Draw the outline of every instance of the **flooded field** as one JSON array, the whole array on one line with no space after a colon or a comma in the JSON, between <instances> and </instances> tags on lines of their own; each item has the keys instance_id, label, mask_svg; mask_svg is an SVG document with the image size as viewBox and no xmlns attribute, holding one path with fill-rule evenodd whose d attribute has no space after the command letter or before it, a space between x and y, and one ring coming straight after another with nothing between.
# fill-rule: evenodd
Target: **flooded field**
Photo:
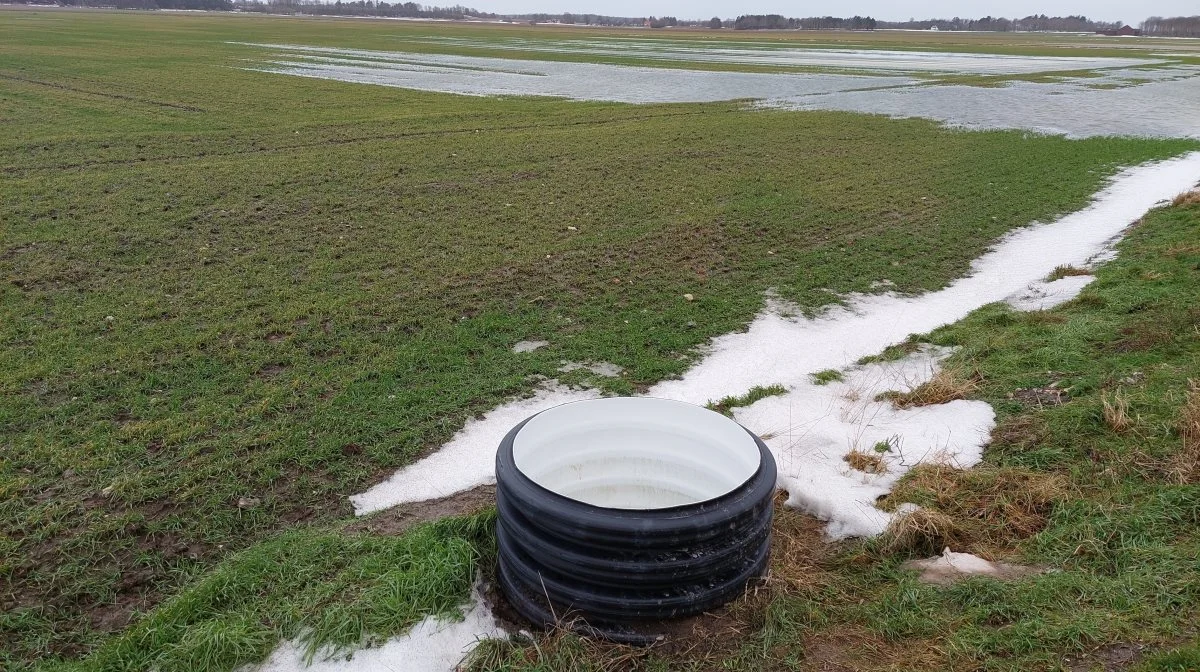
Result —
<instances>
[{"instance_id":1,"label":"flooded field","mask_svg":"<svg viewBox=\"0 0 1200 672\"><path fill-rule=\"evenodd\" d=\"M465 48L490 49L677 61L787 67L910 72L933 72L987 74L1019 74L1146 65L1162 62L1156 59L1053 56L1019 56L1002 54L831 48L798 48L750 42L735 43L725 40L702 42L690 41L624 39L539 40L511 39L486 41L457 38L433 37L420 42Z\"/></svg>"},{"instance_id":2,"label":"flooded field","mask_svg":"<svg viewBox=\"0 0 1200 672\"><path fill-rule=\"evenodd\" d=\"M1200 137L1200 66L1138 59L1043 57L1011 57L998 55L846 50L742 50L726 49L658 50L654 52L693 59L740 58L739 63L835 64L854 72L772 73L732 72L366 50L307 46L258 44L249 46L271 49L269 57L250 67L292 75L468 95L527 95L628 103L690 103L750 99L763 106L802 110L837 110L931 119L951 125L977 129L1018 129L1077 137L1124 135L1155 137ZM1072 72L1040 81L1010 81L984 87L948 83L920 75L935 71L965 74ZM646 53L644 47L611 52L629 56Z\"/></svg>"}]
</instances>

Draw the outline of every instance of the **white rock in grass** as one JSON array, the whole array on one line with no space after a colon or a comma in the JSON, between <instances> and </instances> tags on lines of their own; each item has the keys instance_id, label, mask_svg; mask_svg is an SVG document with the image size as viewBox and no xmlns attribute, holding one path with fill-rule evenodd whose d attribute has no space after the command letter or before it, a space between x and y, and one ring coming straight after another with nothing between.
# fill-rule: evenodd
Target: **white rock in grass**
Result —
<instances>
[{"instance_id":1,"label":"white rock in grass","mask_svg":"<svg viewBox=\"0 0 1200 672\"><path fill-rule=\"evenodd\" d=\"M989 561L972 554L953 552L947 547L941 555L930 558L910 561L904 564L905 568L919 570L919 581L939 585L947 585L974 576L982 576L1005 580L1012 580L1038 573L1042 570L1033 567Z\"/></svg>"},{"instance_id":2,"label":"white rock in grass","mask_svg":"<svg viewBox=\"0 0 1200 672\"><path fill-rule=\"evenodd\" d=\"M537 340L531 341L521 341L515 344L511 350L515 353L526 353L534 351L549 345L549 341Z\"/></svg>"}]
</instances>

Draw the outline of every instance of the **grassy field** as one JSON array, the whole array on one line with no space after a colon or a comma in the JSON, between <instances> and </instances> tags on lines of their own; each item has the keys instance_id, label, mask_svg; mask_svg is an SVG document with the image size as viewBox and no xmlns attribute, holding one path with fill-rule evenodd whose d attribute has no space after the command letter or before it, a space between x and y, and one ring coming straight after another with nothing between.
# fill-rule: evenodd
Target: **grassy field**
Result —
<instances>
[{"instance_id":1,"label":"grassy field","mask_svg":"<svg viewBox=\"0 0 1200 672\"><path fill-rule=\"evenodd\" d=\"M475 566L488 563L487 517L449 522L402 537L372 537L352 527L346 497L444 442L467 418L533 388L540 375L626 394L684 370L706 339L746 325L769 288L809 309L885 278L907 293L942 287L1004 231L1080 207L1116 168L1196 148L1196 142L1105 139L1074 141L1016 133L966 133L925 123L846 114L768 112L730 104L640 106L461 97L288 77L239 69L257 51L230 42L280 42L383 49L419 33L477 34L485 28L235 16L3 10L0 14L0 306L0 667L85 659L84 669L225 670L262 657L279 638L310 629L315 640L347 644L400 631L423 614L451 610L464 594ZM613 380L556 372L562 360L614 362L626 373ZM870 590L917 590L894 582L894 561L873 561ZM1045 641L1038 655L1085 646L1091 638ZM548 348L515 355L514 342L547 339Z\"/></svg>"}]
</instances>

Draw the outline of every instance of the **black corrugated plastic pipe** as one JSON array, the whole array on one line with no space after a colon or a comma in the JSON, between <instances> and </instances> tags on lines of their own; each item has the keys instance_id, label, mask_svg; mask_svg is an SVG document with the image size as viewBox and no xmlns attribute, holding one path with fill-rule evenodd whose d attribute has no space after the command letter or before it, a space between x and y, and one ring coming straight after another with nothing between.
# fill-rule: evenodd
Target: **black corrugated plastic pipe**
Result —
<instances>
[{"instance_id":1,"label":"black corrugated plastic pipe","mask_svg":"<svg viewBox=\"0 0 1200 672\"><path fill-rule=\"evenodd\" d=\"M768 559L776 473L775 461L761 440L725 416L691 404L654 398L608 398L564 404L535 415L511 430L501 443L497 455L499 584L517 611L540 627L569 622L578 630L617 641L641 643L655 640L654 622L705 612L740 595L749 580L763 573Z\"/></svg>"}]
</instances>

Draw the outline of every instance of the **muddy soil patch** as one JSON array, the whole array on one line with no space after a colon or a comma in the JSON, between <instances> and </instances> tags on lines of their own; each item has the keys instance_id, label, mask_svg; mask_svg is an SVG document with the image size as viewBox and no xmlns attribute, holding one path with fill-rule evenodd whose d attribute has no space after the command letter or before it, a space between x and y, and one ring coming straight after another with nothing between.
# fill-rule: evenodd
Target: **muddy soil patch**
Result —
<instances>
[{"instance_id":1,"label":"muddy soil patch","mask_svg":"<svg viewBox=\"0 0 1200 672\"><path fill-rule=\"evenodd\" d=\"M395 535L402 534L416 525L449 517L469 515L495 505L495 485L484 485L443 498L399 505L388 509L366 519L354 523L346 529L350 532L366 532L374 534Z\"/></svg>"}]
</instances>

